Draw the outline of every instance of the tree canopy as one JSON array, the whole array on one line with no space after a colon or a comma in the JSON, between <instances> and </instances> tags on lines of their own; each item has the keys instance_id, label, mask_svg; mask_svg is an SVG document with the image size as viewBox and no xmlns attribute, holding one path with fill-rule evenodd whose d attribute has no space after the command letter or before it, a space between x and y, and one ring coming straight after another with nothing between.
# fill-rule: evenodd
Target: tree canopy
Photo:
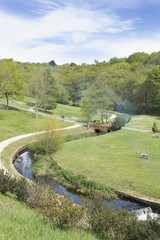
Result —
<instances>
[{"instance_id":1,"label":"tree canopy","mask_svg":"<svg viewBox=\"0 0 160 240\"><path fill-rule=\"evenodd\" d=\"M22 68L12 61L7 61L5 60L0 62L0 95L6 98L7 108L8 111L9 100L10 98L14 99L18 99L22 97L23 95L23 88L24 78Z\"/></svg>"}]
</instances>

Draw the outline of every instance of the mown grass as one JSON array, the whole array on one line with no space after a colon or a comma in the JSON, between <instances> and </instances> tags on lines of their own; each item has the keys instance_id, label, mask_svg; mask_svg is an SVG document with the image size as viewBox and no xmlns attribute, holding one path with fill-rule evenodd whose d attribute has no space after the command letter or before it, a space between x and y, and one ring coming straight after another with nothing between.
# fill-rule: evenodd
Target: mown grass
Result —
<instances>
[{"instance_id":1,"label":"mown grass","mask_svg":"<svg viewBox=\"0 0 160 240\"><path fill-rule=\"evenodd\" d=\"M0 223L0 239L3 240L15 239L18 240L44 240L48 239L61 240L91 240L100 239L96 235L91 232L84 231L80 230L70 231L72 230L62 230L58 228L54 228L48 220L43 217L37 212L27 207L22 203L12 199L0 194L0 214L1 218Z\"/></svg>"},{"instance_id":2,"label":"mown grass","mask_svg":"<svg viewBox=\"0 0 160 240\"><path fill-rule=\"evenodd\" d=\"M138 116L134 116L126 126L127 127L139 129L148 130L152 131L153 123L156 122L159 129L160 127L160 117L156 116L140 115Z\"/></svg>"},{"instance_id":3,"label":"mown grass","mask_svg":"<svg viewBox=\"0 0 160 240\"><path fill-rule=\"evenodd\" d=\"M57 104L57 105L56 109L52 110L50 110L46 113L61 117L63 114L65 117L65 118L76 121L81 121L82 119L82 117L81 112L79 107L70 106L61 104ZM23 101L20 101L10 100L10 104L16 106L28 109L32 108L33 110L34 106L34 98L24 97ZM0 97L0 102L1 102L5 103L5 99L1 98Z\"/></svg>"},{"instance_id":4,"label":"mown grass","mask_svg":"<svg viewBox=\"0 0 160 240\"><path fill-rule=\"evenodd\" d=\"M53 155L53 159L64 168L71 170L76 173L86 175L90 179L94 179L95 181L100 182L112 187L117 190L121 190L130 193L142 196L159 199L160 197L160 173L159 175L160 163L159 159L160 153L160 138L154 138L152 133L137 132L126 130L121 130L113 133L95 137L77 140L63 145L62 148ZM147 160L140 157L143 152L149 155L149 159Z\"/></svg>"},{"instance_id":5,"label":"mown grass","mask_svg":"<svg viewBox=\"0 0 160 240\"><path fill-rule=\"evenodd\" d=\"M23 111L14 108L10 108L7 112L4 107L0 105L0 141L7 139L11 137L16 136L27 133L36 132L38 129L38 125L40 125L42 117L41 117L38 119L36 119L35 114ZM59 121L59 127L66 127L71 125L72 124L67 122L61 121Z\"/></svg>"}]
</instances>

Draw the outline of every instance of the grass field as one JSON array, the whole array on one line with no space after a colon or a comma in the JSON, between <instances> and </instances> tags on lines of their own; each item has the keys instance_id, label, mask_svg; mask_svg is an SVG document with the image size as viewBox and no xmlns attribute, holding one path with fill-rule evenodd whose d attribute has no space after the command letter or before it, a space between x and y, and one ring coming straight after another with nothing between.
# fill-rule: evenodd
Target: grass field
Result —
<instances>
[{"instance_id":1,"label":"grass field","mask_svg":"<svg viewBox=\"0 0 160 240\"><path fill-rule=\"evenodd\" d=\"M35 114L27 112L12 108L8 111L2 106L0 104L0 141L7 139L11 137L27 133L29 133L37 131L37 126L40 124L42 117L37 120L35 117ZM71 125L70 123L62 121L59 121L59 127L66 127Z\"/></svg>"},{"instance_id":2,"label":"grass field","mask_svg":"<svg viewBox=\"0 0 160 240\"><path fill-rule=\"evenodd\" d=\"M16 201L10 198L0 194L0 218L1 216L0 225L0 239L3 240L40 240L54 239L55 240L93 240L100 239L96 235L90 232L79 230L72 231L70 230L62 230L57 228L53 228L52 225L37 212L25 206L25 204Z\"/></svg>"},{"instance_id":3,"label":"grass field","mask_svg":"<svg viewBox=\"0 0 160 240\"><path fill-rule=\"evenodd\" d=\"M56 109L48 111L48 114L61 117L63 114L65 117L65 118L76 121L81 121L82 119L81 112L79 107L70 106L61 104L57 104L57 105ZM28 109L32 108L33 110L34 104L34 99L27 97L26 96L22 102L20 101L11 100L10 103L12 105ZM4 102L5 104L5 99L0 98L0 102Z\"/></svg>"},{"instance_id":4,"label":"grass field","mask_svg":"<svg viewBox=\"0 0 160 240\"><path fill-rule=\"evenodd\" d=\"M156 122L159 129L160 127L160 117L156 116L140 115L138 116L133 117L130 121L126 126L127 127L139 129L148 130L152 131L153 123Z\"/></svg>"},{"instance_id":5,"label":"grass field","mask_svg":"<svg viewBox=\"0 0 160 240\"><path fill-rule=\"evenodd\" d=\"M101 182L113 187L114 189L124 191L141 196L159 199L160 197L160 176L159 172L160 168L160 158L159 160L160 152L160 138L153 138L153 133L136 132L127 130L122 130L101 136L78 140L64 144L62 148L53 155L54 159L63 167L71 170L77 173L85 174L90 179ZM149 155L149 159L145 160L140 157L143 152Z\"/></svg>"}]
</instances>

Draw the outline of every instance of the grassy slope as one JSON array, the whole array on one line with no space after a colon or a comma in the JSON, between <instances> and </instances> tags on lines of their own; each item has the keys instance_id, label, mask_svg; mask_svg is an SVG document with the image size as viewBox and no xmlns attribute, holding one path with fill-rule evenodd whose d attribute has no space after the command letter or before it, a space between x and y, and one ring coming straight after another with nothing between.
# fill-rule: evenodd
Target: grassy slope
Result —
<instances>
[{"instance_id":1,"label":"grassy slope","mask_svg":"<svg viewBox=\"0 0 160 240\"><path fill-rule=\"evenodd\" d=\"M35 117L35 114L30 113L11 108L10 109L9 111L5 110L1 105L0 108L0 141L7 139L11 137L27 133L29 133L37 131L37 127L39 124L41 120L42 119L38 119L38 121ZM59 121L60 128L61 127L66 127L72 124L63 121Z\"/></svg>"},{"instance_id":2,"label":"grassy slope","mask_svg":"<svg viewBox=\"0 0 160 240\"><path fill-rule=\"evenodd\" d=\"M126 130L122 130L101 136L88 139L82 139L72 142L63 145L62 149L54 154L54 158L62 167L73 170L75 172L84 174L88 177L113 187L118 190L124 190L130 193L135 193L133 194L159 199L160 197L160 173L159 175L160 163L159 159L160 153L160 138L154 138L152 133L137 132ZM147 116L144 122L138 125L134 124L134 127L139 128L143 127L147 129L151 121L154 120ZM141 153L146 153L150 156L148 160L140 158Z\"/></svg>"},{"instance_id":3,"label":"grassy slope","mask_svg":"<svg viewBox=\"0 0 160 240\"><path fill-rule=\"evenodd\" d=\"M61 104L57 104L57 105L56 109L49 111L48 114L53 114L55 116L60 116L64 115L65 117L65 118L76 121L81 121L81 112L79 107L75 107ZM25 97L23 101L23 102L12 100L11 99L10 104L16 106L25 108L29 109L34 107L34 99L26 97ZM5 104L5 99L0 98L0 102L4 102Z\"/></svg>"},{"instance_id":4,"label":"grassy slope","mask_svg":"<svg viewBox=\"0 0 160 240\"><path fill-rule=\"evenodd\" d=\"M33 239L37 240L42 239L42 240L50 239L61 240L61 239L68 240L77 239L84 240L93 239L98 239L94 234L79 230L75 231L70 230L66 231L58 229L53 229L50 223L46 221L43 217L33 210L27 208L24 204L11 200L7 197L0 194L0 218L1 216L0 225L0 239L5 240L11 239L22 240L20 239L28 240ZM12 109L8 111L0 107L0 141L18 135L31 132L37 131L36 126L38 124L35 124L37 121L34 114L29 113L22 111ZM29 141L25 139L8 146L10 150L5 150L2 156L7 161L6 166L10 165L9 160L11 156L17 147L25 144ZM70 124L61 121L61 127L67 126Z\"/></svg>"},{"instance_id":5,"label":"grassy slope","mask_svg":"<svg viewBox=\"0 0 160 240\"><path fill-rule=\"evenodd\" d=\"M61 240L94 240L99 239L94 234L87 232L79 230L75 231L67 230L62 230L57 228L53 228L51 224L39 214L34 210L28 208L22 203L18 202L0 194L0 218L1 216L0 225L0 239L3 240L15 239L18 240L44 240L48 239Z\"/></svg>"}]
</instances>

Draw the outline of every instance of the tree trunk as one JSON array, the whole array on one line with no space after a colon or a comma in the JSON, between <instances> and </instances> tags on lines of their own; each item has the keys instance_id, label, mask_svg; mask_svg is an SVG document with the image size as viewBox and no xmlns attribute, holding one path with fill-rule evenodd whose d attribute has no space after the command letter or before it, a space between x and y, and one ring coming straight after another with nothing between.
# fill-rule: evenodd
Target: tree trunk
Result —
<instances>
[{"instance_id":1,"label":"tree trunk","mask_svg":"<svg viewBox=\"0 0 160 240\"><path fill-rule=\"evenodd\" d=\"M35 109L36 115L36 119L38 119L38 107L36 103L35 105Z\"/></svg>"},{"instance_id":2,"label":"tree trunk","mask_svg":"<svg viewBox=\"0 0 160 240\"><path fill-rule=\"evenodd\" d=\"M9 94L5 93L7 105L6 104L6 109L8 112L9 106L9 100L8 95Z\"/></svg>"}]
</instances>

